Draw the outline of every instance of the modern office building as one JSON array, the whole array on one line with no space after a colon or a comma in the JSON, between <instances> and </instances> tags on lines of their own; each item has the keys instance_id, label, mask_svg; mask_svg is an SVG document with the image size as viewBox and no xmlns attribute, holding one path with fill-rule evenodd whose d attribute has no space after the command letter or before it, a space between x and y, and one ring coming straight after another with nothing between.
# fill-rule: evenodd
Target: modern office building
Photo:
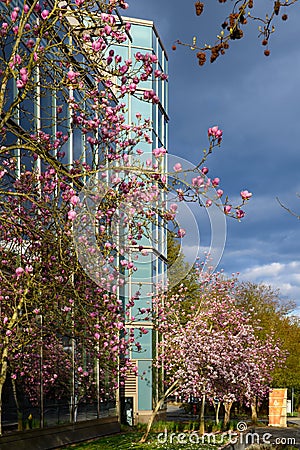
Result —
<instances>
[{"instance_id":1,"label":"modern office building","mask_svg":"<svg viewBox=\"0 0 300 450\"><path fill-rule=\"evenodd\" d=\"M125 383L125 389L121 393L122 401L123 421L129 421L125 418L132 412L132 417L128 420L134 423L146 421L151 413L159 397L162 387L161 373L151 364L155 355L159 337L153 329L151 322L144 320L139 311L151 307L152 294L156 292L158 285L166 283L167 244L166 231L159 223L159 217L152 227L152 236L143 239L137 244L147 250L147 255L137 258L138 246L131 249L131 256L137 269L126 282L124 296L130 299L137 291L139 295L130 314L136 318L135 326L137 331L142 325L148 332L140 337L141 351L131 351L130 357L135 363L138 369L139 376L129 375ZM140 90L147 89L153 89L159 97L159 103L155 104L143 101L139 98L140 91L137 96L130 95L127 99L128 112L127 123L136 122L136 114L141 114L143 119L150 119L152 126L152 142L142 142L137 146L144 152L140 158L144 161L148 159L156 161L152 154L152 150L159 147L168 148L168 81L157 78L153 74L152 79L141 83ZM168 58L158 33L152 21L124 17L123 21L131 24L130 33L130 39L125 43L116 47L116 52L125 60L135 60L134 55L139 52L143 54L147 53L156 55L158 59L156 70L168 73ZM166 156L160 163L160 173L166 172Z\"/></svg>"}]
</instances>

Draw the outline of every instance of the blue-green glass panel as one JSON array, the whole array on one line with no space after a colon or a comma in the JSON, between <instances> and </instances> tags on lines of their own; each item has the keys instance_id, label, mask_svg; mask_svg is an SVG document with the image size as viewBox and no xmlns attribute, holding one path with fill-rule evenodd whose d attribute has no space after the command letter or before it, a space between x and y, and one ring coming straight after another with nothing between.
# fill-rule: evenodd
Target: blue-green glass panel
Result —
<instances>
[{"instance_id":1,"label":"blue-green glass panel","mask_svg":"<svg viewBox=\"0 0 300 450\"><path fill-rule=\"evenodd\" d=\"M83 159L84 150L83 145L83 136L81 131L80 128L74 128L73 133L73 159L82 161Z\"/></svg>"},{"instance_id":2,"label":"blue-green glass panel","mask_svg":"<svg viewBox=\"0 0 300 450\"><path fill-rule=\"evenodd\" d=\"M138 144L136 148L142 150L144 154L138 155L138 159L140 163L145 165L147 160L153 161L152 148L152 144L144 143L146 142L142 142Z\"/></svg>"},{"instance_id":3,"label":"blue-green glass panel","mask_svg":"<svg viewBox=\"0 0 300 450\"><path fill-rule=\"evenodd\" d=\"M158 85L157 94L159 98L161 103L163 103L163 98L162 91L163 93L162 86L164 82L163 81L159 79L157 83L158 83Z\"/></svg>"},{"instance_id":4,"label":"blue-green glass panel","mask_svg":"<svg viewBox=\"0 0 300 450\"><path fill-rule=\"evenodd\" d=\"M138 245L150 247L152 246L152 240L149 235L150 231L145 229L144 234L140 240L138 241Z\"/></svg>"},{"instance_id":5,"label":"blue-green glass panel","mask_svg":"<svg viewBox=\"0 0 300 450\"><path fill-rule=\"evenodd\" d=\"M138 335L140 334L137 328L135 334L136 340L141 346L141 350L139 351L132 351L132 359L138 360L141 359L143 360L148 359L152 359L153 355L152 350L152 329L148 328L148 333L140 336Z\"/></svg>"},{"instance_id":6,"label":"blue-green glass panel","mask_svg":"<svg viewBox=\"0 0 300 450\"><path fill-rule=\"evenodd\" d=\"M138 400L138 410L152 410L152 369L149 361L138 361L138 367L139 373L145 372L144 376L138 378L138 393L139 391Z\"/></svg>"},{"instance_id":7,"label":"blue-green glass panel","mask_svg":"<svg viewBox=\"0 0 300 450\"><path fill-rule=\"evenodd\" d=\"M152 292L153 290L153 285L150 284L146 285L141 284L141 286L133 283L131 292L133 296L134 295L138 293L137 297L134 302L134 306L131 309L131 317L135 317L135 320L140 321L145 320L146 316L147 318L147 313L141 313L141 309L145 308L143 309L151 308L152 302L152 297L148 294Z\"/></svg>"},{"instance_id":8,"label":"blue-green glass panel","mask_svg":"<svg viewBox=\"0 0 300 450\"><path fill-rule=\"evenodd\" d=\"M149 281L147 285L146 282L139 282L139 280L137 280L133 279L134 274L131 279L132 281L132 293L140 292L140 298L143 298L147 300L147 301L151 301L151 294L153 290L153 285Z\"/></svg>"},{"instance_id":9,"label":"blue-green glass panel","mask_svg":"<svg viewBox=\"0 0 300 450\"><path fill-rule=\"evenodd\" d=\"M153 126L155 129L155 126L157 118L157 110L158 106L157 104L153 104L152 109L152 114Z\"/></svg>"},{"instance_id":10,"label":"blue-green glass panel","mask_svg":"<svg viewBox=\"0 0 300 450\"><path fill-rule=\"evenodd\" d=\"M157 131L153 129L152 131L152 135L153 147L157 148L158 146L158 139L157 139L158 137L156 132Z\"/></svg>"},{"instance_id":11,"label":"blue-green glass panel","mask_svg":"<svg viewBox=\"0 0 300 450\"><path fill-rule=\"evenodd\" d=\"M118 55L122 57L122 61L121 63L128 59L129 57L129 53L128 47L124 46L114 46L115 54L116 55Z\"/></svg>"},{"instance_id":12,"label":"blue-green glass panel","mask_svg":"<svg viewBox=\"0 0 300 450\"><path fill-rule=\"evenodd\" d=\"M130 32L133 39L133 45L136 46L140 47L151 48L152 46L152 29L153 28L144 26L133 24Z\"/></svg>"},{"instance_id":13,"label":"blue-green glass panel","mask_svg":"<svg viewBox=\"0 0 300 450\"><path fill-rule=\"evenodd\" d=\"M87 164L91 167L93 167L93 162L94 156L91 148L90 147L85 145L85 160Z\"/></svg>"},{"instance_id":14,"label":"blue-green glass panel","mask_svg":"<svg viewBox=\"0 0 300 450\"><path fill-rule=\"evenodd\" d=\"M157 54L157 46L159 45L158 43L158 39L153 29L152 31L152 47L155 54Z\"/></svg>"},{"instance_id":15,"label":"blue-green glass panel","mask_svg":"<svg viewBox=\"0 0 300 450\"><path fill-rule=\"evenodd\" d=\"M165 119L164 124L164 144L166 148L168 144L167 140L168 134L168 123Z\"/></svg>"},{"instance_id":16,"label":"blue-green glass panel","mask_svg":"<svg viewBox=\"0 0 300 450\"><path fill-rule=\"evenodd\" d=\"M56 105L57 109L56 116L56 128L58 132L60 132L64 135L68 135L70 128L69 109L66 100L68 93L66 92L58 91L56 94ZM64 164L69 163L69 142L66 142L59 150L64 156L60 159Z\"/></svg>"},{"instance_id":17,"label":"blue-green glass panel","mask_svg":"<svg viewBox=\"0 0 300 450\"><path fill-rule=\"evenodd\" d=\"M163 64L162 62L163 60L163 51L161 46L159 42L158 43L158 54L157 54L159 63L162 67Z\"/></svg>"},{"instance_id":18,"label":"blue-green glass panel","mask_svg":"<svg viewBox=\"0 0 300 450\"><path fill-rule=\"evenodd\" d=\"M161 141L162 143L163 141L163 131L164 119L163 114L160 108L158 108L158 115L157 126L158 136Z\"/></svg>"},{"instance_id":19,"label":"blue-green glass panel","mask_svg":"<svg viewBox=\"0 0 300 450\"><path fill-rule=\"evenodd\" d=\"M54 121L55 112L54 109L54 98L52 89L47 88L41 89L40 93L41 117L40 115L41 122L41 126L44 132L49 134L53 133ZM51 86L53 82L50 77L46 77L46 82L48 86Z\"/></svg>"},{"instance_id":20,"label":"blue-green glass panel","mask_svg":"<svg viewBox=\"0 0 300 450\"><path fill-rule=\"evenodd\" d=\"M138 261L135 261L134 263L137 269L137 270L134 275L134 279L151 281L151 270L152 258L150 258L150 260L148 256L144 256L140 254L139 257Z\"/></svg>"},{"instance_id":21,"label":"blue-green glass panel","mask_svg":"<svg viewBox=\"0 0 300 450\"><path fill-rule=\"evenodd\" d=\"M142 100L133 96L131 98L131 108L132 120L135 121L136 114L139 113L141 114L143 119L152 119L152 104Z\"/></svg>"}]
</instances>

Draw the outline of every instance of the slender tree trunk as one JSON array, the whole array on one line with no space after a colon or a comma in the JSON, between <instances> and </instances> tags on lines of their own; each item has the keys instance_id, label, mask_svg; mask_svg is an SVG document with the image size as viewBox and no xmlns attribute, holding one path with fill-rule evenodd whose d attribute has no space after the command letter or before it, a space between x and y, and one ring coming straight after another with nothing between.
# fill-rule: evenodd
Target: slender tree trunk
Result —
<instances>
[{"instance_id":1,"label":"slender tree trunk","mask_svg":"<svg viewBox=\"0 0 300 450\"><path fill-rule=\"evenodd\" d=\"M224 402L225 413L224 418L224 425L223 423L224 429L226 429L229 423L230 419L230 413L233 402Z\"/></svg>"},{"instance_id":2,"label":"slender tree trunk","mask_svg":"<svg viewBox=\"0 0 300 450\"><path fill-rule=\"evenodd\" d=\"M219 414L221 402L219 401L218 403L214 402L213 403L214 408L215 412L215 421L216 425L219 425Z\"/></svg>"},{"instance_id":3,"label":"slender tree trunk","mask_svg":"<svg viewBox=\"0 0 300 450\"><path fill-rule=\"evenodd\" d=\"M13 378L12 383L13 391L15 403L16 404L18 421L18 431L22 431L23 429L23 416L18 399L17 395L16 384L15 380Z\"/></svg>"},{"instance_id":4,"label":"slender tree trunk","mask_svg":"<svg viewBox=\"0 0 300 450\"><path fill-rule=\"evenodd\" d=\"M3 386L1 382L0 387L0 437L2 434L2 396Z\"/></svg>"},{"instance_id":5,"label":"slender tree trunk","mask_svg":"<svg viewBox=\"0 0 300 450\"><path fill-rule=\"evenodd\" d=\"M9 336L10 335L5 335L3 342L2 353L1 358L0 381L0 437L2 434L2 399L3 387L7 376L8 360ZM13 314L9 322L7 329L11 331L17 322L19 314L23 306L28 290L26 288L24 295L20 300L18 305L15 309Z\"/></svg>"},{"instance_id":6,"label":"slender tree trunk","mask_svg":"<svg viewBox=\"0 0 300 450\"><path fill-rule=\"evenodd\" d=\"M205 394L203 394L201 402L201 405L199 417L199 433L200 435L204 435L205 431L205 419L204 415L205 411L205 401L206 397Z\"/></svg>"},{"instance_id":7,"label":"slender tree trunk","mask_svg":"<svg viewBox=\"0 0 300 450\"><path fill-rule=\"evenodd\" d=\"M7 372L7 366L8 346L8 337L6 336L4 340L1 361L0 383L0 437L2 434L2 399L3 387L6 380Z\"/></svg>"},{"instance_id":8,"label":"slender tree trunk","mask_svg":"<svg viewBox=\"0 0 300 450\"><path fill-rule=\"evenodd\" d=\"M252 423L256 424L258 419L257 414L257 401L255 396L251 401L251 417Z\"/></svg>"},{"instance_id":9,"label":"slender tree trunk","mask_svg":"<svg viewBox=\"0 0 300 450\"><path fill-rule=\"evenodd\" d=\"M163 404L165 400L173 391L179 382L179 380L176 380L167 390L165 393L157 403L157 404L148 422L146 431L139 442L142 443L146 442L154 420L160 408Z\"/></svg>"}]
</instances>

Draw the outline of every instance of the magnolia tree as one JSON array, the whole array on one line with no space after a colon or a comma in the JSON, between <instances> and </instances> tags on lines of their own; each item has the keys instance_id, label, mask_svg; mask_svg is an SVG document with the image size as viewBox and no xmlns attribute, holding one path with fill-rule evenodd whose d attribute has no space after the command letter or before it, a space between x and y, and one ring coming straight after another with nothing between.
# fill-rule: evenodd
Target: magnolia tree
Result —
<instances>
[{"instance_id":1,"label":"magnolia tree","mask_svg":"<svg viewBox=\"0 0 300 450\"><path fill-rule=\"evenodd\" d=\"M204 66L208 54L211 63L215 61L220 55L224 55L233 41L242 39L249 23L253 22L258 25L258 36L264 49L265 56L270 56L269 42L272 35L275 32L276 22L279 18L284 22L288 20L287 8L297 3L298 0L283 1L277 0L270 5L266 2L251 0L240 0L232 2L225 0L218 0L222 4L228 3L230 6L226 9L226 5L224 5L225 12L223 21L218 32L216 42L212 44L197 43L197 37L193 37L192 43L184 43L178 40L177 44L188 46L193 50L197 50L197 58L200 66ZM205 9L209 7L208 2L202 2L198 0L194 3L196 15L205 17ZM176 50L176 45L174 45L172 50Z\"/></svg>"},{"instance_id":2,"label":"magnolia tree","mask_svg":"<svg viewBox=\"0 0 300 450\"><path fill-rule=\"evenodd\" d=\"M212 403L223 404L225 409L224 428L228 424L230 417L230 411L233 401L240 401L249 405L257 400L261 400L267 393L272 379L272 372L275 367L284 361L284 354L271 334L263 341L258 339L255 335L255 330L251 322L251 317L242 309L236 307L236 286L234 280L224 279L221 273L214 274L207 272L199 271L200 294L198 299L192 306L181 308L181 304L184 300L184 291L170 299L160 296L155 299L155 325L163 337L158 347L157 366L164 369L166 392L157 408L161 406L167 395L178 393L185 401L192 397L201 400L200 421L200 432L204 434L204 408L206 400Z\"/></svg>"},{"instance_id":3,"label":"magnolia tree","mask_svg":"<svg viewBox=\"0 0 300 450\"><path fill-rule=\"evenodd\" d=\"M72 416L81 398L87 400L95 391L99 401L105 399L119 384L119 378L126 367L119 368L119 360L133 344L132 332L125 329L125 307L115 294L108 292L88 278L77 260L71 241L72 216L70 212L70 193L67 185L63 186L57 182L54 169L39 173L26 171L12 184L12 191L1 195L1 262L0 266L1 288L1 390L8 375L14 380L23 385L23 389L33 403L41 402L40 393L70 398Z\"/></svg>"},{"instance_id":4,"label":"magnolia tree","mask_svg":"<svg viewBox=\"0 0 300 450\"><path fill-rule=\"evenodd\" d=\"M3 387L8 375L16 383L21 383L24 391L33 402L42 401L42 392L58 397L62 392L69 396L73 421L78 400L97 392L98 398L121 385L129 363L128 352L132 346L137 345L129 318L134 299L121 300L125 274L129 274L136 268L125 252L133 246L142 254L143 248L139 243L144 235L149 237L153 221L167 226L173 222L175 231L181 238L186 231L176 228L176 208L165 203L166 192L172 191L175 199L197 201L208 209L215 201L225 214L240 219L245 215L242 206L252 195L247 190L241 192L241 204L233 206L220 188L218 178L207 178L206 157L222 142L222 132L216 125L208 130L209 146L187 182L186 172L179 162L171 170L172 183L168 183L168 174L161 168L166 149L154 148L150 159L142 163L139 142L145 141L151 144L151 122L137 114L135 123L126 123L126 100L130 94L141 100L155 104L160 101L155 92L142 86L142 82L156 80L163 84L168 76L157 69L157 57L153 54L136 52L133 60L124 60L113 46L127 41L130 26L122 21L115 8L128 8L123 0L40 3L36 0L29 3L21 0L17 6L9 1L0 3L0 21L1 45L0 54L0 203L1 207L0 228L1 259L0 264L1 293L0 382L0 414ZM59 367L53 353L58 353L66 368ZM92 257L96 247L100 257L95 261ZM41 371L31 370L39 365ZM216 188L212 196L210 187ZM123 245L119 245L121 232ZM68 367L73 373L68 377ZM79 263L76 251L81 255Z\"/></svg>"}]
</instances>

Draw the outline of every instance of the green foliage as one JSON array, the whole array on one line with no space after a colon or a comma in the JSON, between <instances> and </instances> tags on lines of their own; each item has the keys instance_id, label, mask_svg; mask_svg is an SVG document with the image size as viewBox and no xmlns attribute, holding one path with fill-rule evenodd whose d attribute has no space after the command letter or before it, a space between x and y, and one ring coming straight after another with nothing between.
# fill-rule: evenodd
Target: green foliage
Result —
<instances>
[{"instance_id":1,"label":"green foliage","mask_svg":"<svg viewBox=\"0 0 300 450\"><path fill-rule=\"evenodd\" d=\"M185 261L185 255L182 253L180 245L170 232L168 232L167 239L168 268L168 277L171 288L168 292L169 297L178 294L179 290L185 293L185 299L181 304L181 308L185 309L189 309L190 305L196 302L199 298L199 285L195 268ZM181 280L177 285L176 280Z\"/></svg>"},{"instance_id":2,"label":"green foliage","mask_svg":"<svg viewBox=\"0 0 300 450\"><path fill-rule=\"evenodd\" d=\"M245 310L251 317L256 330L257 337L264 339L272 333L278 339L280 347L288 354L287 358L283 367L277 367L273 375L273 385L276 387L291 387L300 388L300 318L292 315L295 304L291 301L284 301L280 296L280 292L269 286L262 284L256 284L248 282L240 284L237 294L237 304Z\"/></svg>"}]
</instances>

